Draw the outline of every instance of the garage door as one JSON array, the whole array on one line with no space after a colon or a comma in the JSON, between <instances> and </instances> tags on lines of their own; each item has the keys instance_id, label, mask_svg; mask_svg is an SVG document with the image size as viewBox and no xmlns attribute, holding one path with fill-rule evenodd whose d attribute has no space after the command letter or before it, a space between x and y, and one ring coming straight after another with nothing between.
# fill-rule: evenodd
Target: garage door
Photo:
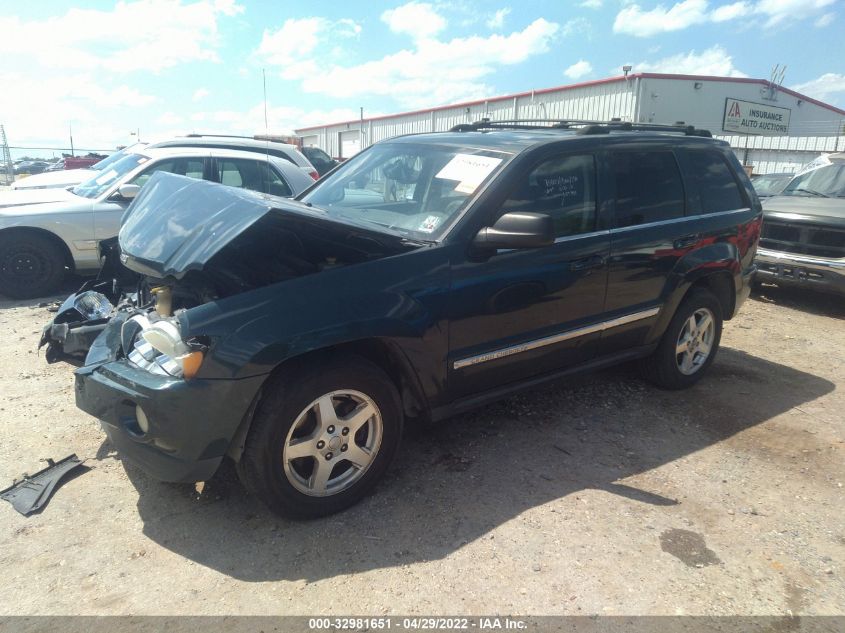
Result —
<instances>
[{"instance_id":1,"label":"garage door","mask_svg":"<svg viewBox=\"0 0 845 633\"><path fill-rule=\"evenodd\" d=\"M352 157L360 151L360 138L358 130L340 132L341 157L346 158Z\"/></svg>"},{"instance_id":2,"label":"garage door","mask_svg":"<svg viewBox=\"0 0 845 633\"><path fill-rule=\"evenodd\" d=\"M302 145L306 147L314 147L319 146L319 135L310 135L308 136L302 136Z\"/></svg>"}]
</instances>

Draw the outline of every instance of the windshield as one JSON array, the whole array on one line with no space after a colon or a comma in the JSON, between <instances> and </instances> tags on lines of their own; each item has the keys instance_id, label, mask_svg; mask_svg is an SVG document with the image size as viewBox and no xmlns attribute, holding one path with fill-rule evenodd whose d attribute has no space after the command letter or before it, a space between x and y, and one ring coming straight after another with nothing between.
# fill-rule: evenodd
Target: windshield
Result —
<instances>
[{"instance_id":1,"label":"windshield","mask_svg":"<svg viewBox=\"0 0 845 633\"><path fill-rule=\"evenodd\" d=\"M763 175L752 178L752 183L759 196L769 196L776 195L782 191L792 178L793 174L772 174L768 175Z\"/></svg>"},{"instance_id":2,"label":"windshield","mask_svg":"<svg viewBox=\"0 0 845 633\"><path fill-rule=\"evenodd\" d=\"M346 163L304 197L303 201L321 208L330 216L401 234L416 239L435 240L461 212L475 191L497 171L509 155L498 152L407 143L378 144Z\"/></svg>"},{"instance_id":3,"label":"windshield","mask_svg":"<svg viewBox=\"0 0 845 633\"><path fill-rule=\"evenodd\" d=\"M127 174L143 163L149 160L149 158L140 154L129 154L120 158L104 171L97 171L87 180L78 185L72 189L73 194L92 199L97 198Z\"/></svg>"},{"instance_id":4,"label":"windshield","mask_svg":"<svg viewBox=\"0 0 845 633\"><path fill-rule=\"evenodd\" d=\"M845 197L845 161L836 161L795 177L785 188L781 195L788 195L814 197L831 197L840 198Z\"/></svg>"}]
</instances>

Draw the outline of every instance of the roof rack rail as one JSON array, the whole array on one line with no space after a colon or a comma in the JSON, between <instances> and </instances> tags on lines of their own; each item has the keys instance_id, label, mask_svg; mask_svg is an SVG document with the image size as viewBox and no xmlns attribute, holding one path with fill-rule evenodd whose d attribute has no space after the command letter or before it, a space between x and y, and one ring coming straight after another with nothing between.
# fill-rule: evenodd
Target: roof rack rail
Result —
<instances>
[{"instance_id":1,"label":"roof rack rail","mask_svg":"<svg viewBox=\"0 0 845 633\"><path fill-rule=\"evenodd\" d=\"M526 119L494 120L484 118L476 122L456 125L449 131L456 132L462 132L503 129L529 130L533 129L558 130L575 130L577 134L585 135L600 134L608 134L615 131L639 131L672 132L689 136L712 137L711 131L705 129L701 129L679 122L673 125L628 122L615 119L608 121L602 121L575 119Z\"/></svg>"}]
</instances>

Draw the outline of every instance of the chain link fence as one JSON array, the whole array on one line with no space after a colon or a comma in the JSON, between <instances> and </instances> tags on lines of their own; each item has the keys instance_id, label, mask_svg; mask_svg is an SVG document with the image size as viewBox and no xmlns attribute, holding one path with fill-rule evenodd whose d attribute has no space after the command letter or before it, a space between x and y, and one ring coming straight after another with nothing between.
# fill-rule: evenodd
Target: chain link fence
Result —
<instances>
[{"instance_id":1,"label":"chain link fence","mask_svg":"<svg viewBox=\"0 0 845 633\"><path fill-rule=\"evenodd\" d=\"M0 186L7 186L12 184L15 178L14 173L14 165L12 161L11 154L6 135L4 126L0 124Z\"/></svg>"}]
</instances>

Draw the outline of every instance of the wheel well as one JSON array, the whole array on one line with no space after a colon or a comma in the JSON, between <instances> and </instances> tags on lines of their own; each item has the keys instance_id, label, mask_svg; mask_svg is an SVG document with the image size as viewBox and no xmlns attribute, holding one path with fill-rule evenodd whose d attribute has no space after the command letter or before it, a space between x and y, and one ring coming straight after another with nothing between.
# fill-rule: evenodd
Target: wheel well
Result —
<instances>
[{"instance_id":1,"label":"wheel well","mask_svg":"<svg viewBox=\"0 0 845 633\"><path fill-rule=\"evenodd\" d=\"M381 368L394 384L401 399L405 415L413 419L427 414L427 407L417 380L410 363L398 347L383 339L370 338L344 343L307 353L283 362L274 371L286 371L292 364L300 365L316 363L337 355L350 354L361 356Z\"/></svg>"},{"instance_id":2,"label":"wheel well","mask_svg":"<svg viewBox=\"0 0 845 633\"><path fill-rule=\"evenodd\" d=\"M397 389L407 421L423 423L429 420L430 412L415 374L411 365L402 352L394 345L382 339L370 338L341 344L309 352L286 360L277 366L269 376L268 380L282 372L294 372L302 370L307 366L318 366L337 356L348 354L358 355L368 360L383 370ZM227 453L234 461L239 461L256 409L263 394L260 388L232 439Z\"/></svg>"},{"instance_id":3,"label":"wheel well","mask_svg":"<svg viewBox=\"0 0 845 633\"><path fill-rule=\"evenodd\" d=\"M709 274L693 283L687 294L697 288L704 288L708 290L716 297L720 304L722 309L723 319L728 320L732 319L735 302L735 291L733 278L729 273L725 272Z\"/></svg>"},{"instance_id":4,"label":"wheel well","mask_svg":"<svg viewBox=\"0 0 845 633\"><path fill-rule=\"evenodd\" d=\"M73 273L75 269L75 263L69 247L59 236L45 229L34 227L13 227L0 230L0 237L11 236L36 235L42 236L54 244L62 256L69 271Z\"/></svg>"}]
</instances>

